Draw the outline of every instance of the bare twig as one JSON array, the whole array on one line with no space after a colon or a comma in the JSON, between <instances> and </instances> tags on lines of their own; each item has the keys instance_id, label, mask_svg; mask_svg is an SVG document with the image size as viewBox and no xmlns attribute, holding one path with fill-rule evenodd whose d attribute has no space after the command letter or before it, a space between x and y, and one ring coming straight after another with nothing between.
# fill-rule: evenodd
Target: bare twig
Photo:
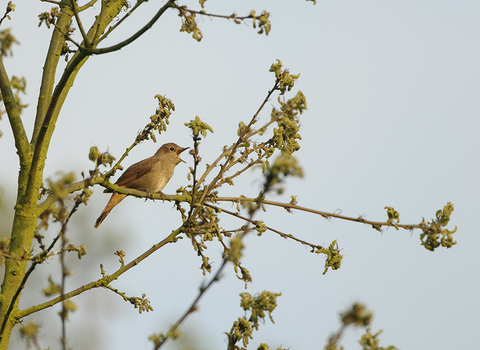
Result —
<instances>
[{"instance_id":1,"label":"bare twig","mask_svg":"<svg viewBox=\"0 0 480 350\"><path fill-rule=\"evenodd\" d=\"M60 315L61 319L62 327L62 331L61 342L63 350L67 350L66 327L67 310L66 310L64 297L65 291L65 282L67 273L66 269L65 260L65 254L64 250L66 243L66 239L65 235L66 231L66 225L62 224L61 241L62 250L60 255L61 277L61 293L62 299L61 304L62 310Z\"/></svg>"},{"instance_id":2,"label":"bare twig","mask_svg":"<svg viewBox=\"0 0 480 350\"><path fill-rule=\"evenodd\" d=\"M128 18L137 8L145 2L149 1L147 0L138 0L134 6L114 25L110 27L109 28L99 39L97 43L97 44L106 39L108 35Z\"/></svg>"},{"instance_id":3,"label":"bare twig","mask_svg":"<svg viewBox=\"0 0 480 350\"><path fill-rule=\"evenodd\" d=\"M26 272L22 281L12 299L9 306L4 318L0 331L0 337L2 337L6 326L7 321L8 321L14 305L25 285L30 275L34 270L38 264L42 263L48 256L48 252L50 252L53 248L57 242L63 235L66 230L67 225L71 217L76 211L81 202L77 200L74 206L71 211L62 224L61 230L53 240L50 245L46 250L39 253L33 258L33 262L28 271ZM62 292L62 297L60 301L62 302L64 301L63 296L64 295Z\"/></svg>"},{"instance_id":4,"label":"bare twig","mask_svg":"<svg viewBox=\"0 0 480 350\"><path fill-rule=\"evenodd\" d=\"M201 11L193 10L186 8L186 6L179 6L175 4L173 7L179 10L197 14L210 17L227 19L242 20L250 19L254 18L251 14L246 16L238 16L234 13L230 15L222 15L210 13L208 13L202 10Z\"/></svg>"},{"instance_id":5,"label":"bare twig","mask_svg":"<svg viewBox=\"0 0 480 350\"><path fill-rule=\"evenodd\" d=\"M81 47L81 45L74 40L68 33L69 32L64 32L56 23L52 23L57 30L64 36L65 36L65 39L69 41L75 45L76 47L80 49Z\"/></svg>"},{"instance_id":6,"label":"bare twig","mask_svg":"<svg viewBox=\"0 0 480 350\"><path fill-rule=\"evenodd\" d=\"M82 48L81 50L87 55L92 55L103 54L119 50L136 40L138 38L153 26L154 24L167 9L171 7L175 0L170 0L163 6L162 6L152 19L143 27L133 35L127 39L115 45L109 47L103 48L97 49L99 48Z\"/></svg>"},{"instance_id":7,"label":"bare twig","mask_svg":"<svg viewBox=\"0 0 480 350\"><path fill-rule=\"evenodd\" d=\"M202 183L208 175L217 165L224 157L225 153L229 153L229 155L215 178L211 183L208 188L204 193L202 197L199 202L202 203L204 200L207 194L209 194L214 187L218 180L221 179L226 170L223 167L231 162L238 147L246 138L250 136L249 132L252 125L256 122L258 115L270 98L274 91L278 90L279 86L279 80L277 79L273 87L267 94L264 100L253 116L246 128L247 132L245 135L240 135L236 143L231 146L221 155L208 168L199 180L199 183Z\"/></svg>"},{"instance_id":8,"label":"bare twig","mask_svg":"<svg viewBox=\"0 0 480 350\"><path fill-rule=\"evenodd\" d=\"M71 1L71 2L74 14L75 17L82 36L86 47L91 47L92 44L89 39L84 29L78 13L79 13L79 9L76 7L78 6L76 1L75 0Z\"/></svg>"},{"instance_id":9,"label":"bare twig","mask_svg":"<svg viewBox=\"0 0 480 350\"><path fill-rule=\"evenodd\" d=\"M154 245L148 250L129 263L120 267L120 268L110 275L106 275L96 281L91 282L63 295L50 300L44 303L19 311L16 315L17 319L20 319L26 316L53 306L64 300L66 300L81 294L86 291L95 288L104 287L135 266L159 249L168 244L176 241L176 236L182 232L184 228L181 226L160 242Z\"/></svg>"},{"instance_id":10,"label":"bare twig","mask_svg":"<svg viewBox=\"0 0 480 350\"><path fill-rule=\"evenodd\" d=\"M291 203L286 203L278 202L267 200L263 200L262 203L266 205L278 206L287 209L291 209L303 211L312 213L320 215L325 218L328 219L332 217L344 220L358 222L370 225L375 229L379 230L381 226L398 227L402 228L406 230L411 230L417 228L421 229L424 227L421 225L407 224L403 224L392 222L381 222L366 220L364 217L360 216L356 218L317 210L305 207L299 206L295 204ZM232 197L218 197L214 199L217 201L225 201L234 202L249 201L251 202L256 201L256 198Z\"/></svg>"},{"instance_id":11,"label":"bare twig","mask_svg":"<svg viewBox=\"0 0 480 350\"><path fill-rule=\"evenodd\" d=\"M179 318L170 329L175 331L189 315L197 310L198 303L207 290L216 282L220 281L220 276L223 270L228 262L228 258L224 258L221 265L215 274L207 284L200 287L198 295L184 313ZM165 337L155 344L154 349L156 350L160 348L170 337Z\"/></svg>"},{"instance_id":12,"label":"bare twig","mask_svg":"<svg viewBox=\"0 0 480 350\"><path fill-rule=\"evenodd\" d=\"M313 249L323 249L324 247L320 245L316 245L300 239L295 237L291 234L287 234L275 229L265 225L265 228L280 235L283 238L287 239L291 239L309 247ZM218 210L222 212L224 212L232 216L239 218L248 222L254 225L258 225L260 223L256 220L252 220L239 214L238 212L234 212L221 208L215 206L207 203L204 204L204 205ZM266 201L262 201L263 204Z\"/></svg>"}]
</instances>

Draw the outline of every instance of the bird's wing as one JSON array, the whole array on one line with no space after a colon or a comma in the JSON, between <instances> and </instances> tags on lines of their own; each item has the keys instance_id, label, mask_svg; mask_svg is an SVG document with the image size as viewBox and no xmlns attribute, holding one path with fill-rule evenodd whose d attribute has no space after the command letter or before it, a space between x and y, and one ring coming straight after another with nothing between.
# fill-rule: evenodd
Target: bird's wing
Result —
<instances>
[{"instance_id":1,"label":"bird's wing","mask_svg":"<svg viewBox=\"0 0 480 350\"><path fill-rule=\"evenodd\" d=\"M115 184L122 187L129 187L129 183L130 183L151 172L153 167L160 159L151 157L134 164L127 169L120 177Z\"/></svg>"}]
</instances>

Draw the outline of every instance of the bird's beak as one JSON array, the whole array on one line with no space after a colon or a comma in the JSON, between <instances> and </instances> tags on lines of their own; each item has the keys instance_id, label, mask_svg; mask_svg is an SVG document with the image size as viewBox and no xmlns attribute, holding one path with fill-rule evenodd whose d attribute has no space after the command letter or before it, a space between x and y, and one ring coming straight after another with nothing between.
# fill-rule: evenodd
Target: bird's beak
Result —
<instances>
[{"instance_id":1,"label":"bird's beak","mask_svg":"<svg viewBox=\"0 0 480 350\"><path fill-rule=\"evenodd\" d=\"M187 148L183 148L178 151L177 154L179 158L182 162L187 163L182 159L180 158L180 154L186 150L190 148L191 147L185 147Z\"/></svg>"}]
</instances>

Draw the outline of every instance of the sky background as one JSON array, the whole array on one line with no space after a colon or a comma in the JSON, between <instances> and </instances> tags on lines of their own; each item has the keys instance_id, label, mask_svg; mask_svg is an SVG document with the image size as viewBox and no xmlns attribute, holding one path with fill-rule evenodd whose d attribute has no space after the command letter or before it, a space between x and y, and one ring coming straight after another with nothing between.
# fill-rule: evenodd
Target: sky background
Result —
<instances>
[{"instance_id":1,"label":"sky background","mask_svg":"<svg viewBox=\"0 0 480 350\"><path fill-rule=\"evenodd\" d=\"M172 141L184 147L193 146L189 131L183 124L198 116L216 131L201 142L201 151L205 164L214 161L224 145L233 143L239 121L248 122L275 81L268 67L278 59L293 73L302 73L289 99L300 89L306 96L308 109L301 117L301 149L296 155L305 172L305 179L288 179L285 194L270 199L289 202L291 195L298 195L298 205L378 221L386 221L385 206L393 206L400 214L401 222L415 224L432 218L449 200L456 206L449 229L458 228L455 247L430 252L420 246L419 233L390 229L380 233L365 225L273 208L255 217L278 229L315 244L327 245L336 239L344 257L340 270L323 274L324 256L311 254L307 248L267 231L263 236L247 236L243 262L254 278L246 291L230 267L200 302L200 311L189 317L182 327L183 340L167 343L166 349L226 349L226 336L233 322L241 315L239 292L283 292L272 315L276 324L266 320L249 345L254 350L262 341L274 348L306 349L323 348L330 334L339 328L339 313L358 300L375 312L371 331L385 330L380 337L380 346L394 345L400 349L465 349L477 347L480 279L479 230L475 223L480 209L480 26L478 1L318 1L316 5L303 0L279 1L206 1L206 12L244 15L266 9L271 12L272 30L268 36L256 34L250 23L237 25L224 19L198 18L198 24L205 38L199 43L180 31L180 19L174 11L168 11L147 34L119 52L90 58L80 72L59 117L44 172L45 178L58 178L58 171L75 172L78 180L94 166L87 158L91 145L119 157L156 110L155 94L167 95L177 106L168 129L154 145L150 140L136 147L123 164L127 166L152 155L161 144ZM160 250L111 285L133 297L146 293L155 311L142 314L108 290L97 289L74 298L78 308L67 325L71 349L151 349L150 334L167 331L194 299L201 283L207 281L199 269L201 262L185 238ZM97 187L91 201L74 216L67 235L74 245L86 244L88 253L79 263L73 255L68 264L75 274L66 282L69 291L100 277L100 262L109 274L120 266L114 251L123 249L129 262L179 226L179 217L170 204L129 198L116 207L97 231L92 225L109 198ZM54 5L30 0L29 4L17 2L11 21L4 21L3 28L11 27L20 45L14 46L14 55L4 61L8 74L27 77L27 101L30 105L23 114L25 128L31 136L42 69L51 31L39 26L37 16ZM8 118L2 117L0 147L2 197L0 234L7 235L11 226L18 165ZM59 282L61 272L56 260L38 268L21 300L20 308L49 300L40 293L49 275ZM41 325L41 348L59 349L60 323L58 306L29 317ZM149 1L102 44L109 46L132 34L148 20L163 2ZM252 171L232 188L221 189L220 196L235 195L255 196L260 188L260 171ZM185 154L186 165L182 163L163 192L171 194L188 183L186 176L193 159ZM343 343L347 349L357 349L362 330L347 332ZM216 269L220 264L221 246L213 241L206 252ZM86 27L100 9L99 4L81 15ZM259 117L266 123L272 106L277 104L275 94ZM242 223L225 217L224 228L236 228ZM17 349L22 344L16 329L10 348ZM46 241L58 231L58 225L51 225ZM199 9L198 3L189 0L188 7Z\"/></svg>"}]
</instances>

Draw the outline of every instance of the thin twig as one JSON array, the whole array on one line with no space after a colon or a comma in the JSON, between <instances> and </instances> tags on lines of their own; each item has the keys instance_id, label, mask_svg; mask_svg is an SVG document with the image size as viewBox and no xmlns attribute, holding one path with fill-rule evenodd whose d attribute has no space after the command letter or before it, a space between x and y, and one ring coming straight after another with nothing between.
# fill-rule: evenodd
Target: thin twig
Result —
<instances>
[{"instance_id":1,"label":"thin twig","mask_svg":"<svg viewBox=\"0 0 480 350\"><path fill-rule=\"evenodd\" d=\"M197 305L199 301L205 293L214 283L218 281L223 270L229 261L228 249L223 242L221 242L226 252L225 256L222 261L222 264L206 286L201 286L198 294L191 305L179 319L171 328L171 330L175 330L185 320L188 315L192 313L197 309ZM240 237L242 238L252 229L249 224L252 223L256 225L258 223L252 219L258 209L260 209L263 202L264 196L268 189L265 189L261 191L256 199L257 207L249 212L249 218L243 217L247 224L243 226L243 232ZM156 350L160 348L169 338L168 336L159 341L154 348ZM250 127L268 99L266 99L252 119L248 127ZM200 208L198 203L194 203L192 198L192 203L197 206L193 215L197 215L194 213L199 213ZM187 222L193 220L197 216L190 216ZM218 181L218 175L212 182L209 187L216 181ZM217 207L207 204L203 205L218 209ZM242 136L240 136L236 146L240 143ZM273 88L269 93L269 97L273 90ZM284 234L280 232L276 231L278 234ZM204 201L205 195L202 198ZM224 164L228 164L228 160L227 162ZM230 214L234 215L236 214L232 213ZM235 263L239 265L239 262ZM276 87L278 80L275 85Z\"/></svg>"},{"instance_id":2,"label":"thin twig","mask_svg":"<svg viewBox=\"0 0 480 350\"><path fill-rule=\"evenodd\" d=\"M161 7L154 17L143 27L133 35L127 39L115 45L109 47L103 48L98 49L98 48L92 49L94 48L82 48L81 50L87 55L94 55L103 54L119 50L136 40L138 38L153 26L154 24L167 9L171 7L175 0L170 0L162 7Z\"/></svg>"},{"instance_id":3,"label":"thin twig","mask_svg":"<svg viewBox=\"0 0 480 350\"><path fill-rule=\"evenodd\" d=\"M82 36L86 47L90 47L92 44L89 39L84 29L78 13L79 11L77 7L77 3L76 0L73 0L71 1L74 14L75 17Z\"/></svg>"},{"instance_id":4,"label":"thin twig","mask_svg":"<svg viewBox=\"0 0 480 350\"><path fill-rule=\"evenodd\" d=\"M81 203L82 202L77 201L69 214L66 219L62 224L61 230L53 240L47 250L43 251L39 253L33 258L33 262L29 269L24 276L12 299L4 318L0 331L0 338L3 337L4 332L6 325L14 306L30 275L34 270L36 266L44 261L48 256L48 252L50 252L53 248L57 242L62 236L71 217ZM60 300L63 302L63 299Z\"/></svg>"},{"instance_id":5,"label":"thin twig","mask_svg":"<svg viewBox=\"0 0 480 350\"><path fill-rule=\"evenodd\" d=\"M327 219L332 217L344 220L353 221L363 223L368 225L372 225L376 229L381 226L385 226L398 227L402 228L406 230L411 230L415 228L422 228L422 225L404 224L397 223L393 222L380 222L367 220L361 216L356 218L317 210L305 207L299 206L295 204L291 203L286 203L278 202L267 200L262 201L263 204L281 207L285 209L291 209L303 211L318 214ZM256 201L256 198L236 197L218 197L214 199L217 201L223 201L236 202L247 201L251 202Z\"/></svg>"},{"instance_id":6,"label":"thin twig","mask_svg":"<svg viewBox=\"0 0 480 350\"><path fill-rule=\"evenodd\" d=\"M200 15L211 17L227 19L232 19L243 20L255 18L252 15L242 16L239 17L234 14L228 15L222 15L210 13L208 13L202 10L201 11L193 10L186 8L186 6L179 6L175 4L173 7L179 10L179 11L183 11L193 13Z\"/></svg>"},{"instance_id":7,"label":"thin twig","mask_svg":"<svg viewBox=\"0 0 480 350\"><path fill-rule=\"evenodd\" d=\"M262 158L266 156L266 153L259 155L258 154L258 158L250 162L243 168L239 170L234 174L233 175L219 181L216 187L219 187L226 183L230 180L236 177L237 177L249 169L256 165L261 163ZM238 163L234 162L230 164L232 165L226 167L227 171L235 165ZM262 143L262 144L256 146L257 148L261 148L266 143Z\"/></svg>"},{"instance_id":8,"label":"thin twig","mask_svg":"<svg viewBox=\"0 0 480 350\"><path fill-rule=\"evenodd\" d=\"M202 203L207 195L209 194L218 180L222 177L226 170L224 169L225 165L231 162L235 154L238 147L245 139L246 135L240 135L236 143L228 148L225 152L217 158L214 162L205 172L200 179L198 183L202 183L208 175L213 169L224 157L225 153L230 153L227 159L224 163L219 172L215 178L204 192L202 197L198 203ZM279 80L277 79L273 87L267 94L264 100L253 116L246 128L246 130L250 130L251 126L255 123L260 112L263 108L270 98L274 91L278 90L278 86Z\"/></svg>"},{"instance_id":9,"label":"thin twig","mask_svg":"<svg viewBox=\"0 0 480 350\"><path fill-rule=\"evenodd\" d=\"M76 47L80 49L81 47L81 45L76 42L68 33L63 32L63 31L56 23L52 23L57 30L64 36L65 36L65 39L69 41L75 45Z\"/></svg>"},{"instance_id":10,"label":"thin twig","mask_svg":"<svg viewBox=\"0 0 480 350\"><path fill-rule=\"evenodd\" d=\"M65 234L66 232L66 225L62 224L61 243L62 250L60 255L61 275L61 297L62 295L61 308L62 308L60 318L61 316L62 330L62 334L61 339L62 349L67 350L66 327L66 311L64 295L65 293L66 265L65 267L65 254L64 249L66 242Z\"/></svg>"},{"instance_id":11,"label":"thin twig","mask_svg":"<svg viewBox=\"0 0 480 350\"><path fill-rule=\"evenodd\" d=\"M94 288L103 287L107 285L132 268L137 265L153 253L167 244L176 241L176 236L185 230L183 226L181 226L164 239L136 258L129 263L120 267L120 268L110 275L105 275L100 279L84 285L70 292L41 304L19 311L16 315L18 319L20 319L26 316L53 306L62 301L62 297L65 301L86 291Z\"/></svg>"},{"instance_id":12,"label":"thin twig","mask_svg":"<svg viewBox=\"0 0 480 350\"><path fill-rule=\"evenodd\" d=\"M14 11L15 5L13 5L11 1L10 1L7 5L5 13L1 19L0 20L0 26L5 18L9 18L10 20L10 16L7 14L9 13L13 11Z\"/></svg>"},{"instance_id":13,"label":"thin twig","mask_svg":"<svg viewBox=\"0 0 480 350\"><path fill-rule=\"evenodd\" d=\"M190 307L186 310L184 314L180 316L180 317L170 329L175 329L179 327L182 322L186 319L188 315L196 311L198 303L206 291L216 282L220 281L220 276L223 270L228 262L228 258L224 258L221 265L215 274L211 279L207 285L203 285L199 288L199 292L197 296L192 303ZM166 337L167 338L161 339L159 343L155 345L154 349L157 350L170 338Z\"/></svg>"},{"instance_id":14,"label":"thin twig","mask_svg":"<svg viewBox=\"0 0 480 350\"><path fill-rule=\"evenodd\" d=\"M228 254L226 254L225 258L222 259L222 262L219 268L214 275L206 285L202 285L199 289L199 293L190 306L171 328L171 330L177 329L180 325L187 317L190 314L197 310L197 305L200 300L207 290L216 282L220 281L220 276L225 267L230 260ZM244 231L242 235L242 239L251 229L247 223L253 222L253 218L255 211L250 214L250 218L246 218L247 224L244 228ZM159 349L170 337L166 337L160 340L154 347L155 350ZM226 248L226 247L222 241L222 245ZM260 208L260 204L257 209Z\"/></svg>"},{"instance_id":15,"label":"thin twig","mask_svg":"<svg viewBox=\"0 0 480 350\"><path fill-rule=\"evenodd\" d=\"M149 1L147 0L138 0L134 6L114 25L109 27L109 28L99 39L97 43L97 44L104 40L109 34L121 24L122 24L124 20L128 18L139 6L145 2Z\"/></svg>"},{"instance_id":16,"label":"thin twig","mask_svg":"<svg viewBox=\"0 0 480 350\"><path fill-rule=\"evenodd\" d=\"M198 137L193 137L194 143L193 155L194 161L194 165L192 175L192 203L191 203L189 212L188 217L189 218L191 217L193 212L194 206L192 205L196 195L197 187L199 184L196 178L197 170L199 162L198 157L198 142L200 138L197 136Z\"/></svg>"},{"instance_id":17,"label":"thin twig","mask_svg":"<svg viewBox=\"0 0 480 350\"><path fill-rule=\"evenodd\" d=\"M300 239L295 237L291 234L287 234L275 229L265 225L264 227L269 230L278 234L283 238L287 239L291 239L298 242L302 244L310 247L313 249L323 249L324 247L320 245L316 245ZM258 221L249 219L249 218L243 216L236 212L234 212L221 208L215 206L207 203L203 204L209 207L226 213L232 216L245 220L254 225L258 225ZM266 201L262 201L263 204Z\"/></svg>"}]
</instances>

